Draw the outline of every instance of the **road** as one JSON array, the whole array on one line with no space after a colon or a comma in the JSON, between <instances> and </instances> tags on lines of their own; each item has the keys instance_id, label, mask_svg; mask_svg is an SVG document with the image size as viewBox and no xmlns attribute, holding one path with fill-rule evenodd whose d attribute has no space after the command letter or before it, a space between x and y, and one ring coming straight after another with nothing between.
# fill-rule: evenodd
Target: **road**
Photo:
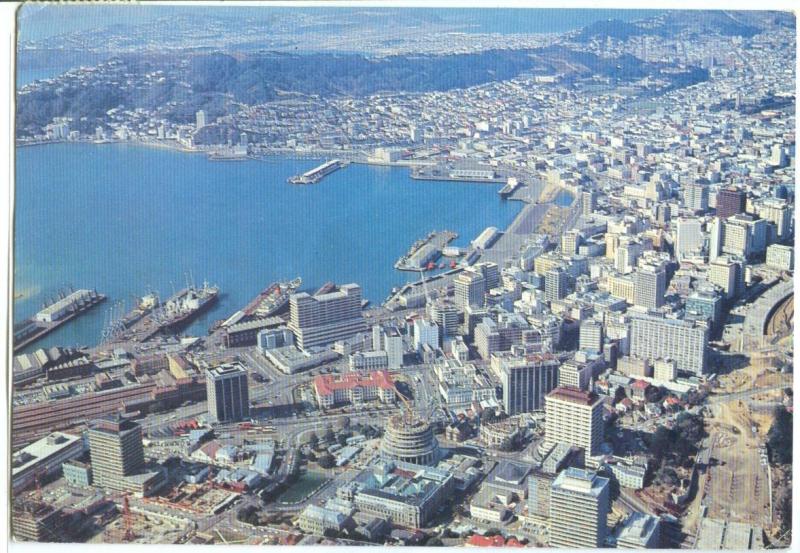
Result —
<instances>
[{"instance_id":1,"label":"road","mask_svg":"<svg viewBox=\"0 0 800 553\"><path fill-rule=\"evenodd\" d=\"M781 390L786 386L782 385L774 385L768 387L756 388L739 392L715 395L709 395L706 402L710 405L715 405L740 400L751 401L751 397L777 390Z\"/></svg>"}]
</instances>

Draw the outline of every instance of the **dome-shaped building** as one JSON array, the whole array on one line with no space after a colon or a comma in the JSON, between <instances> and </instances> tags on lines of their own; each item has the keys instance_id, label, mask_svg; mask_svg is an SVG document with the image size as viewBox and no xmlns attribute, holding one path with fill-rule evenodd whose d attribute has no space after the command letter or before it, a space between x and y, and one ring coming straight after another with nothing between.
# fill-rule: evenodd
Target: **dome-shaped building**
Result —
<instances>
[{"instance_id":1,"label":"dome-shaped building","mask_svg":"<svg viewBox=\"0 0 800 553\"><path fill-rule=\"evenodd\" d=\"M396 414L389 418L384 434L381 446L381 455L383 459L393 460L422 465L434 465L440 460L440 452L438 442L429 423L420 419L410 413Z\"/></svg>"}]
</instances>

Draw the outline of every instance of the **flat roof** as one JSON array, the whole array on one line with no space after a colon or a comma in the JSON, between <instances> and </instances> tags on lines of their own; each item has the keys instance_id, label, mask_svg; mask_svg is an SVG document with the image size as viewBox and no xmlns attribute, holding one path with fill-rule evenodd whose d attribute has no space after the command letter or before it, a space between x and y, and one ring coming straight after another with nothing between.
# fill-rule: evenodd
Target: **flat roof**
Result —
<instances>
[{"instance_id":1,"label":"flat roof","mask_svg":"<svg viewBox=\"0 0 800 553\"><path fill-rule=\"evenodd\" d=\"M12 478L17 475L20 474L36 464L52 456L82 440L81 436L72 435L60 432L53 432L46 437L32 443L13 455L12 460ZM13 466L15 461L21 461L17 466Z\"/></svg>"}]
</instances>

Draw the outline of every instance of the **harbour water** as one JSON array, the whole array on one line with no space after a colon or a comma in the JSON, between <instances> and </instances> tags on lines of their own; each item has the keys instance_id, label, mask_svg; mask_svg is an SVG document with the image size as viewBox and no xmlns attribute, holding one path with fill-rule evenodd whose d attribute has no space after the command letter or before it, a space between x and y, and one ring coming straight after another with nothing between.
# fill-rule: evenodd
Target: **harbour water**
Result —
<instances>
[{"instance_id":1,"label":"harbour water","mask_svg":"<svg viewBox=\"0 0 800 553\"><path fill-rule=\"evenodd\" d=\"M314 167L324 160L274 158L265 161L213 162L202 155L124 144L64 144L18 148L16 160L14 321L31 316L63 286L95 287L110 298L103 306L72 321L30 347L93 345L99 341L108 306L123 299L130 310L135 298L153 289L165 298L185 285L189 272L198 285L204 278L221 287L220 301L187 329L188 334L203 335L214 321L232 314L272 281L302 276L304 289L314 289L327 281L360 283L367 299L379 304L393 288L419 276L394 270L393 265L412 243L432 230L452 229L460 235L453 245L466 245L488 226L507 227L521 208L520 202L502 200L497 193L501 185L412 180L407 169L353 165L329 175L317 185L291 186L286 179Z\"/></svg>"}]
</instances>

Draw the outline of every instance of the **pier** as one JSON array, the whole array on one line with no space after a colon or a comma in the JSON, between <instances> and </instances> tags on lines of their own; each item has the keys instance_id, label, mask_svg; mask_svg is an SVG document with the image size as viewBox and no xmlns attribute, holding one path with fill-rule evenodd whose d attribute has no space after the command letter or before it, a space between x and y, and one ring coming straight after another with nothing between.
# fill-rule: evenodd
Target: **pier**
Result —
<instances>
[{"instance_id":1,"label":"pier","mask_svg":"<svg viewBox=\"0 0 800 553\"><path fill-rule=\"evenodd\" d=\"M455 232L446 230L442 231L433 231L424 238L416 241L411 247L406 255L402 256L395 264L395 268L399 270L410 271L417 271L427 268L431 268L430 264L434 263L441 257L443 249L458 236Z\"/></svg>"},{"instance_id":2,"label":"pier","mask_svg":"<svg viewBox=\"0 0 800 553\"><path fill-rule=\"evenodd\" d=\"M321 181L326 176L347 165L349 162L343 161L339 159L334 159L300 175L294 176L289 178L288 181L291 184L315 184Z\"/></svg>"},{"instance_id":3,"label":"pier","mask_svg":"<svg viewBox=\"0 0 800 553\"><path fill-rule=\"evenodd\" d=\"M14 353L37 341L56 329L105 300L106 296L93 290L81 290L73 291L68 295L61 294L60 298L46 306L33 317L14 325Z\"/></svg>"},{"instance_id":4,"label":"pier","mask_svg":"<svg viewBox=\"0 0 800 553\"><path fill-rule=\"evenodd\" d=\"M510 197L521 185L521 182L515 177L509 177L506 184L498 193L501 197L506 198Z\"/></svg>"}]
</instances>

